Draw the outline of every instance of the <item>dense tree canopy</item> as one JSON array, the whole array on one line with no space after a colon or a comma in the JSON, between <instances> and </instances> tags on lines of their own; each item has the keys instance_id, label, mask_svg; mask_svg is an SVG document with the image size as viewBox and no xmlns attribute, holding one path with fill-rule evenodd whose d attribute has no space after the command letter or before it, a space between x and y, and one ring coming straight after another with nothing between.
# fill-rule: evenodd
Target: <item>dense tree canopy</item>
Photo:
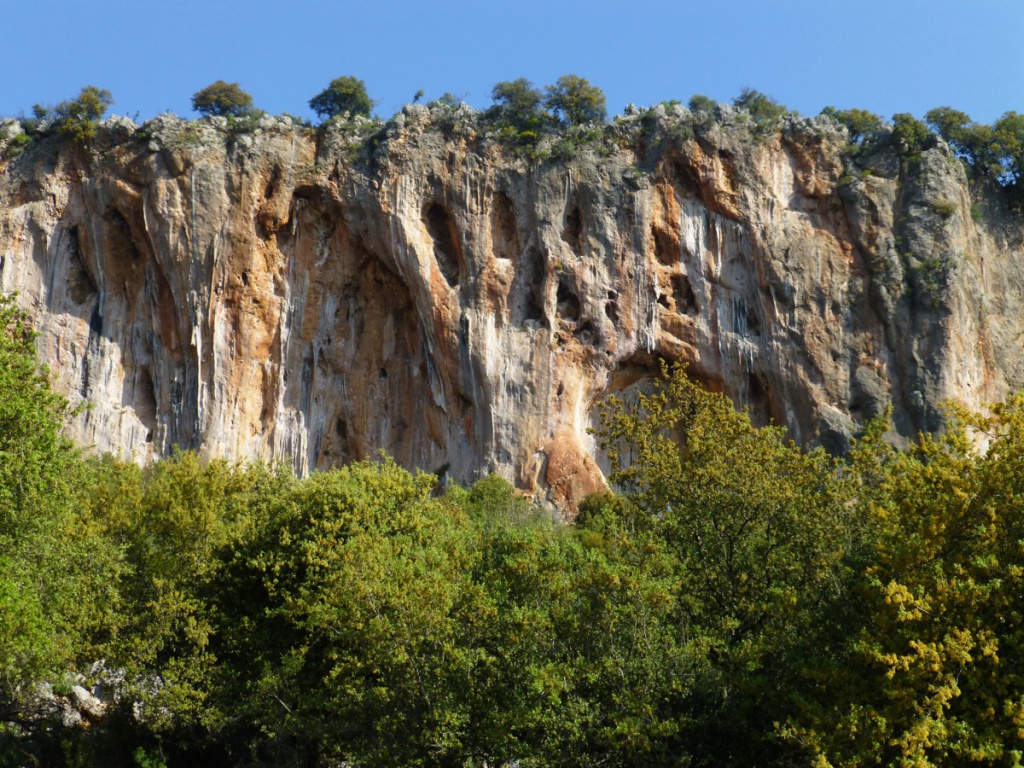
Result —
<instances>
[{"instance_id":1,"label":"dense tree canopy","mask_svg":"<svg viewBox=\"0 0 1024 768\"><path fill-rule=\"evenodd\" d=\"M115 545L99 536L86 522L75 499L83 477L78 452L58 434L68 409L66 400L50 391L47 372L37 362L32 331L11 298L0 297L0 448L0 722L23 722L32 706L25 693L37 680L52 678L95 647L95 642L118 628L120 601L111 584L120 570Z\"/></svg>"},{"instance_id":2,"label":"dense tree canopy","mask_svg":"<svg viewBox=\"0 0 1024 768\"><path fill-rule=\"evenodd\" d=\"M352 116L359 115L369 116L374 104L367 94L365 83L361 80L351 76L342 76L331 81L327 88L312 98L309 103L310 108L322 119L329 119L347 112Z\"/></svg>"},{"instance_id":3,"label":"dense tree canopy","mask_svg":"<svg viewBox=\"0 0 1024 768\"><path fill-rule=\"evenodd\" d=\"M965 159L976 178L993 177L1007 184L1017 184L1024 175L1024 116L1012 111L1004 114L992 126L977 124L964 113L949 107L939 107L928 112L925 117L929 125L940 134L959 155Z\"/></svg>"},{"instance_id":4,"label":"dense tree canopy","mask_svg":"<svg viewBox=\"0 0 1024 768\"><path fill-rule=\"evenodd\" d=\"M228 83L222 80L217 80L194 94L191 100L192 108L204 116L238 116L244 113L252 107L253 101L252 96L240 88L239 83Z\"/></svg>"},{"instance_id":5,"label":"dense tree canopy","mask_svg":"<svg viewBox=\"0 0 1024 768\"><path fill-rule=\"evenodd\" d=\"M597 122L603 122L606 116L606 100L603 92L599 87L591 85L587 79L573 74L568 74L559 77L555 84L546 86L544 105L566 125L580 125Z\"/></svg>"},{"instance_id":6,"label":"dense tree canopy","mask_svg":"<svg viewBox=\"0 0 1024 768\"><path fill-rule=\"evenodd\" d=\"M407 472L385 457L298 479L282 468L206 461L186 452L144 468L106 458L85 459L58 435L67 408L38 367L25 317L7 299L0 303L0 699L0 763L90 766L357 766L498 765L571 766L1018 765L1024 694L1024 399L1016 395L984 417L957 410L946 432L899 452L884 443L885 421L872 422L844 460L794 447L776 427L756 428L722 396L706 392L677 370L666 371L650 393L606 403L597 433L613 464L615 492L587 498L572 526L560 523L497 477L439 492L435 477ZM102 685L108 712L81 725L66 717L74 685ZM989 442L982 452L970 436L984 434Z\"/></svg>"},{"instance_id":7,"label":"dense tree canopy","mask_svg":"<svg viewBox=\"0 0 1024 768\"><path fill-rule=\"evenodd\" d=\"M492 98L502 119L515 126L524 126L535 120L541 116L543 95L527 78L519 78L513 81L506 81L497 83L492 90Z\"/></svg>"}]
</instances>

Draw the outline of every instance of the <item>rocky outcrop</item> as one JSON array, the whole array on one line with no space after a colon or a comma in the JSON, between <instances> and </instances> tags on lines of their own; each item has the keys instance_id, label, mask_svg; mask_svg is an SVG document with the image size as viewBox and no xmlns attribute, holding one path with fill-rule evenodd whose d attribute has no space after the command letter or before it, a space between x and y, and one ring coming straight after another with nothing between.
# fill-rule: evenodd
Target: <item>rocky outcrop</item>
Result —
<instances>
[{"instance_id":1,"label":"rocky outcrop","mask_svg":"<svg viewBox=\"0 0 1024 768\"><path fill-rule=\"evenodd\" d=\"M859 422L891 406L898 434L938 428L944 399L976 406L1001 398L1024 381L1022 226L995 192L972 197L962 167L940 141L908 162L886 148L852 161L844 153L845 131L827 119L784 118L778 130L762 131L743 113L724 108L718 123L696 124L684 109L641 111L598 131L524 153L499 142L471 109L409 107L385 126L357 120L316 131L268 116L245 134L216 118L190 122L164 115L140 128L123 119L108 121L88 152L50 138L0 163L0 281L36 319L42 356L71 402L88 404L67 428L76 441L144 461L180 446L227 458L288 457L300 473L389 451L403 464L467 481L493 470L564 505L603 485L602 461L588 432L602 396L644 387L661 359L688 361L692 373L750 409L757 420L783 423L797 441L842 451Z\"/></svg>"}]
</instances>

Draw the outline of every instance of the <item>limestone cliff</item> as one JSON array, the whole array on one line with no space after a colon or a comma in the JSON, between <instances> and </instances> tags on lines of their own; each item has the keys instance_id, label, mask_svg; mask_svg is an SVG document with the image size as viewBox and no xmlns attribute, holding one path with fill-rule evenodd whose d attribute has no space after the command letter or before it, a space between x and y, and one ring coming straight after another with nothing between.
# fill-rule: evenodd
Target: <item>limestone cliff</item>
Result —
<instances>
[{"instance_id":1,"label":"limestone cliff","mask_svg":"<svg viewBox=\"0 0 1024 768\"><path fill-rule=\"evenodd\" d=\"M269 116L247 133L231 131L221 118L187 121L165 116L139 127L124 119L110 119L89 151L49 138L20 155L0 160L0 284L36 317L41 353L72 402L89 404L68 428L78 442L145 461L180 446L228 458L289 456L300 473L374 455L382 447L406 465L468 481L489 470L569 504L604 481L591 436L596 402L607 393L643 387L660 358L688 360L692 372L765 420L784 424L796 440L841 450L859 421L892 405L897 432L906 435L940 426L939 404L948 397L975 406L1001 398L1024 381L1024 267L1021 219L1005 210L997 193L970 192L962 167L940 141L909 162L884 149L853 162L844 156L845 131L827 119L784 118L779 130L764 132L727 107L717 123L695 126L686 110L653 110L618 119L588 144L529 157L497 141L471 109L408 107L386 126L358 121L315 131Z\"/></svg>"}]
</instances>

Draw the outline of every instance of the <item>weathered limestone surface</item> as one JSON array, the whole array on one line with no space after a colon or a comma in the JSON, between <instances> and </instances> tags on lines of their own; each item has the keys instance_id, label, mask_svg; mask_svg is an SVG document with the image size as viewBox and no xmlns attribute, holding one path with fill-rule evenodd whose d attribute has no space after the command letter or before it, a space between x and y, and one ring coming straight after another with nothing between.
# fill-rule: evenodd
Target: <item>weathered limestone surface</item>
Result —
<instances>
[{"instance_id":1,"label":"weathered limestone surface","mask_svg":"<svg viewBox=\"0 0 1024 768\"><path fill-rule=\"evenodd\" d=\"M1024 382L1024 265L1021 224L995 194L975 192L976 218L963 169L940 142L909 164L887 150L844 166L844 131L825 119L785 118L780 131L759 136L742 114L726 109L720 123L683 137L689 115L644 112L617 121L610 150L531 162L488 137L471 111L411 107L384 128L359 122L317 133L270 117L249 134L229 133L223 120L182 121L166 115L139 128L125 119L109 121L88 153L51 138L0 165L0 285L36 317L42 355L72 402L89 404L68 428L78 442L141 460L168 454L175 445L229 458L289 456L300 473L374 455L382 447L404 464L467 481L492 470L564 504L602 486L601 460L588 433L602 395L644 386L662 358L689 361L691 372L750 408L757 419L779 421L800 442L842 450L859 422L891 405L899 434L938 428L947 397L975 407L1001 398Z\"/></svg>"}]
</instances>

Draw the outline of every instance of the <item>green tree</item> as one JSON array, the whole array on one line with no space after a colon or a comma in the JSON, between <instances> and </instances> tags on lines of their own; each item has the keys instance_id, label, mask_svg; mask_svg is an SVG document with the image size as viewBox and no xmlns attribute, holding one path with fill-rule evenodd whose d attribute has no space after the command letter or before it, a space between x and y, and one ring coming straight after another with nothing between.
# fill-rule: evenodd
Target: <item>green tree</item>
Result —
<instances>
[{"instance_id":1,"label":"green tree","mask_svg":"<svg viewBox=\"0 0 1024 768\"><path fill-rule=\"evenodd\" d=\"M191 101L192 108L203 116L241 116L252 108L253 102L252 96L240 88L239 83L228 83L222 80L218 80L193 94Z\"/></svg>"},{"instance_id":2,"label":"green tree","mask_svg":"<svg viewBox=\"0 0 1024 768\"><path fill-rule=\"evenodd\" d=\"M329 119L347 112L352 116L359 115L369 116L374 104L367 94L365 83L361 80L351 76L344 76L333 79L327 88L312 98L309 103L310 108L322 119Z\"/></svg>"},{"instance_id":3,"label":"green tree","mask_svg":"<svg viewBox=\"0 0 1024 768\"><path fill-rule=\"evenodd\" d=\"M1024 171L1024 116L1012 111L1004 114L992 126L975 123L967 114L946 106L930 110L925 116L929 126L940 134L957 154L965 160L972 175L976 178L991 178L1006 186L1017 188Z\"/></svg>"},{"instance_id":4,"label":"green tree","mask_svg":"<svg viewBox=\"0 0 1024 768\"><path fill-rule=\"evenodd\" d=\"M733 105L746 110L758 125L772 125L780 118L788 112L786 107L777 103L774 99L756 90L745 87L739 96L733 99Z\"/></svg>"},{"instance_id":5,"label":"green tree","mask_svg":"<svg viewBox=\"0 0 1024 768\"><path fill-rule=\"evenodd\" d=\"M878 533L874 558L863 570L852 603L856 615L845 643L824 650L805 673L815 684L807 688L798 727L791 727L790 735L815 749L819 765L868 766L1019 765L1024 749L1024 671L1019 660L1024 643L1024 618L1020 609L1024 586L1024 401L1019 394L984 417L955 409L945 432L938 438L924 436L904 454L882 449L854 466L857 473L869 479L859 500L871 515ZM984 435L992 442L982 454L971 435Z\"/></svg>"},{"instance_id":6,"label":"green tree","mask_svg":"<svg viewBox=\"0 0 1024 768\"><path fill-rule=\"evenodd\" d=\"M858 546L862 530L846 482L835 461L819 450L807 454L786 441L780 428L754 428L745 412L736 412L728 398L702 390L678 369L666 375L652 395L639 395L635 409L612 397L602 413L598 436L612 463L611 482L622 491L634 511L627 511L623 525L661 541L673 558L679 598L672 619L706 661L678 713L688 727L683 738L696 765L748 764L782 758L786 750L772 737L773 726L801 685L791 660L845 583L843 554Z\"/></svg>"},{"instance_id":7,"label":"green tree","mask_svg":"<svg viewBox=\"0 0 1024 768\"><path fill-rule=\"evenodd\" d=\"M965 160L969 172L974 178L998 177L1004 172L1002 154L990 126L976 124L967 114L947 106L930 110L925 116L928 125L942 137L956 154Z\"/></svg>"},{"instance_id":8,"label":"green tree","mask_svg":"<svg viewBox=\"0 0 1024 768\"><path fill-rule=\"evenodd\" d=\"M885 121L881 116L866 110L856 108L845 110L838 110L834 107L828 106L823 109L821 114L828 116L846 127L849 133L850 141L855 144L861 145L873 141L880 133L885 125Z\"/></svg>"},{"instance_id":9,"label":"green tree","mask_svg":"<svg viewBox=\"0 0 1024 768\"><path fill-rule=\"evenodd\" d=\"M966 149L966 140L969 133L976 126L967 114L947 106L932 109L926 113L925 120L930 127L937 132L952 146L957 149Z\"/></svg>"},{"instance_id":10,"label":"green tree","mask_svg":"<svg viewBox=\"0 0 1024 768\"><path fill-rule=\"evenodd\" d=\"M325 759L376 765L443 764L465 756L466 712L463 702L477 654L464 638L476 631L486 612L477 606L479 591L468 582L472 554L459 516L430 495L436 479L425 475L412 476L388 460L377 463L366 462L311 477L280 501L278 523L267 539L268 549L251 561L262 570L276 628L277 662L265 668L256 685L261 700L260 722L281 738L306 744Z\"/></svg>"},{"instance_id":11,"label":"green tree","mask_svg":"<svg viewBox=\"0 0 1024 768\"><path fill-rule=\"evenodd\" d=\"M714 120L717 113L717 103L712 99L701 94L695 94L690 99L688 103L688 107L695 116L702 116L708 120Z\"/></svg>"},{"instance_id":12,"label":"green tree","mask_svg":"<svg viewBox=\"0 0 1024 768\"><path fill-rule=\"evenodd\" d=\"M465 510L475 530L473 581L485 591L486 616L470 639L479 655L469 688L467 742L488 764L525 763L558 766L622 766L665 765L685 749L679 742L679 700L693 678L693 654L685 641L679 644L671 612L677 601L674 580L664 549L648 537L636 540L607 520L605 499L594 501L585 526L563 526L516 495L509 483L493 476L448 497Z\"/></svg>"},{"instance_id":13,"label":"green tree","mask_svg":"<svg viewBox=\"0 0 1024 768\"><path fill-rule=\"evenodd\" d=\"M99 122L113 102L110 91L86 85L81 91L77 99L62 101L55 107L49 109L36 105L34 112L36 119L48 118L55 122L58 133L69 138L77 144L86 145L95 139Z\"/></svg>"},{"instance_id":14,"label":"green tree","mask_svg":"<svg viewBox=\"0 0 1024 768\"><path fill-rule=\"evenodd\" d=\"M892 137L899 153L906 156L917 156L923 149L931 134L926 125L908 113L898 113L893 115L892 120L893 126Z\"/></svg>"},{"instance_id":15,"label":"green tree","mask_svg":"<svg viewBox=\"0 0 1024 768\"><path fill-rule=\"evenodd\" d=\"M78 662L97 660L102 636L115 628L119 601L114 588L120 573L119 555L90 529L80 513L81 464L77 450L59 433L69 412L66 400L51 390L46 370L39 367L27 316L17 309L11 297L0 297L0 414L0 742L4 736L2 723L17 723L30 735L40 724L26 718L24 709L36 683L47 680L55 682Z\"/></svg>"},{"instance_id":16,"label":"green tree","mask_svg":"<svg viewBox=\"0 0 1024 768\"><path fill-rule=\"evenodd\" d=\"M558 78L555 85L546 85L544 105L566 125L580 125L597 122L603 122L606 116L606 101L603 91L596 86L592 86L586 79L573 74L567 74Z\"/></svg>"},{"instance_id":17,"label":"green tree","mask_svg":"<svg viewBox=\"0 0 1024 768\"><path fill-rule=\"evenodd\" d=\"M491 95L495 105L495 112L502 122L523 129L534 126L543 118L542 104L543 96L541 92L533 86L531 82L525 78L519 78L513 81L505 81L497 83L492 90Z\"/></svg>"},{"instance_id":18,"label":"green tree","mask_svg":"<svg viewBox=\"0 0 1024 768\"><path fill-rule=\"evenodd\" d=\"M1024 187L1024 114L1020 114L1014 111L1010 111L1003 114L993 126L993 138L1001 158L1000 163L1002 171L1001 180L1008 185L1012 185L1019 190Z\"/></svg>"},{"instance_id":19,"label":"green tree","mask_svg":"<svg viewBox=\"0 0 1024 768\"><path fill-rule=\"evenodd\" d=\"M535 147L550 117L542 106L543 96L526 78L519 78L513 81L506 81L496 84L492 90L494 105L487 113L487 117L495 121L503 137L525 147Z\"/></svg>"},{"instance_id":20,"label":"green tree","mask_svg":"<svg viewBox=\"0 0 1024 768\"><path fill-rule=\"evenodd\" d=\"M244 466L221 461L202 461L193 453L180 453L143 470L123 464L94 468L92 515L123 549L131 571L120 587L129 612L129 624L115 646L117 658L130 674L125 694L142 703L151 714L146 720L146 729L186 739L217 732L245 710L239 703L245 686L237 676L259 674L246 662L254 646L245 639L249 621L267 608L260 591L230 568L237 550L242 550L269 524L268 504L283 497L291 486L292 477L259 464ZM149 683L155 675L163 682L158 688Z\"/></svg>"}]
</instances>

